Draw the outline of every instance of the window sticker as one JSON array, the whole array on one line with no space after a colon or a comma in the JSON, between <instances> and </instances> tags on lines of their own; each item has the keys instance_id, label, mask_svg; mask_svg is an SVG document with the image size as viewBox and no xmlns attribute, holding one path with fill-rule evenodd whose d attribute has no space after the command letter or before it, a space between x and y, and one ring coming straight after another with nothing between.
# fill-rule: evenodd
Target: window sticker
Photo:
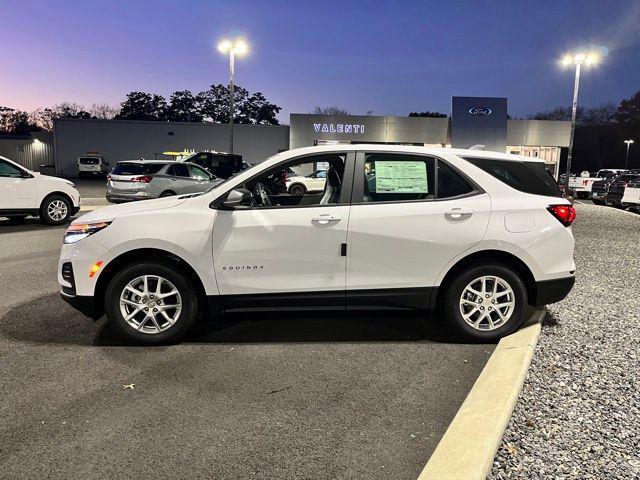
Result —
<instances>
[{"instance_id":1,"label":"window sticker","mask_svg":"<svg viewBox=\"0 0 640 480\"><path fill-rule=\"evenodd\" d=\"M425 161L375 161L376 188L376 193L428 193L427 168Z\"/></svg>"}]
</instances>

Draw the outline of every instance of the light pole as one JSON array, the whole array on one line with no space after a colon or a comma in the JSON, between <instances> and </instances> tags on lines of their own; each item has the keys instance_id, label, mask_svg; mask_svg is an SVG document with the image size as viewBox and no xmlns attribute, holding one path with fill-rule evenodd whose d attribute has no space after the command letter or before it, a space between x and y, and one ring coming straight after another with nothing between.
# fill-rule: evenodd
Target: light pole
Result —
<instances>
[{"instance_id":1,"label":"light pole","mask_svg":"<svg viewBox=\"0 0 640 480\"><path fill-rule=\"evenodd\" d=\"M573 64L575 65L575 76L573 97L571 122L570 139L567 159L566 176L564 184L565 188L565 192L568 192L568 187L571 168L572 154L574 139L579 86L581 67L583 63L589 66L597 64L599 60L599 55L594 52L583 53L585 52L579 52L574 54L570 54L563 57L561 63L565 68Z\"/></svg>"},{"instance_id":2,"label":"light pole","mask_svg":"<svg viewBox=\"0 0 640 480\"><path fill-rule=\"evenodd\" d=\"M234 105L234 81L235 59L235 55L242 56L248 52L248 45L245 40L240 38L233 40L222 40L218 45L218 50L222 53L229 54L229 68L230 72L229 85L229 127L230 134L229 153L233 153L234 147L234 138L233 131L235 110Z\"/></svg>"},{"instance_id":3,"label":"light pole","mask_svg":"<svg viewBox=\"0 0 640 480\"><path fill-rule=\"evenodd\" d=\"M629 157L629 153L630 145L634 143L634 140L630 139L628 140L624 140L624 143L626 143L626 149L625 168L628 169L629 167L629 161L628 163Z\"/></svg>"}]
</instances>

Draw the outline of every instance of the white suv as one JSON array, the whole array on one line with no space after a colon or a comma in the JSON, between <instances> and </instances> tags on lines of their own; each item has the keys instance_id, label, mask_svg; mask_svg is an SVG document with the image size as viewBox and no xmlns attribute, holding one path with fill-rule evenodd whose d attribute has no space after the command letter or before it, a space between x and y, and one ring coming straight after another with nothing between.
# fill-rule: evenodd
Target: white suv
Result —
<instances>
[{"instance_id":1,"label":"white suv","mask_svg":"<svg viewBox=\"0 0 640 480\"><path fill-rule=\"evenodd\" d=\"M70 217L80 210L80 195L73 183L67 180L44 175L31 171L4 157L0 157L0 216L8 217L14 222L23 220L30 215L39 216L41 220L50 225L59 225L68 221Z\"/></svg>"},{"instance_id":2,"label":"white suv","mask_svg":"<svg viewBox=\"0 0 640 480\"><path fill-rule=\"evenodd\" d=\"M340 145L304 148L280 153L202 194L179 196L95 210L73 222L66 234L60 260L58 278L64 299L94 319L105 313L115 328L134 341L150 344L174 341L184 334L198 316L218 316L222 311L284 309L370 309L439 310L448 324L465 337L490 342L517 329L524 320L527 305L538 306L562 300L574 286L574 241L571 228L576 213L538 159L473 150L450 150L408 146ZM264 183L293 167L300 171L314 171L319 163L327 167L327 180L322 192L293 196L286 191L268 193Z\"/></svg>"}]
</instances>

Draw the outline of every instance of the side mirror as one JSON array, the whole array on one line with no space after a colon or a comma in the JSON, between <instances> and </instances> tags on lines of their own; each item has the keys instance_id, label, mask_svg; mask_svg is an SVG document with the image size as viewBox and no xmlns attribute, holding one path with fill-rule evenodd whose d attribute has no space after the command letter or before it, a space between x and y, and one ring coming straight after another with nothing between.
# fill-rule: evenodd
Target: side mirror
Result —
<instances>
[{"instance_id":1,"label":"side mirror","mask_svg":"<svg viewBox=\"0 0 640 480\"><path fill-rule=\"evenodd\" d=\"M253 197L250 191L246 189L234 189L230 191L225 200L222 204L225 208L234 209L243 209L248 208L252 206L252 199Z\"/></svg>"}]
</instances>

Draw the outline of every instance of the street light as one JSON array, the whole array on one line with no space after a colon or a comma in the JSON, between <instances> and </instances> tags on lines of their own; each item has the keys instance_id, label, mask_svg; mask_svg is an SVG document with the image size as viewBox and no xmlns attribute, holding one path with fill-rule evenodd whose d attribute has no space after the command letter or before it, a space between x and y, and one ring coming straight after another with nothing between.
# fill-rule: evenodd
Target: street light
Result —
<instances>
[{"instance_id":1,"label":"street light","mask_svg":"<svg viewBox=\"0 0 640 480\"><path fill-rule=\"evenodd\" d=\"M634 140L630 139L626 140L624 140L624 143L626 143L626 155L625 164L627 170L629 168L629 164L628 162L630 145L634 143Z\"/></svg>"},{"instance_id":2,"label":"street light","mask_svg":"<svg viewBox=\"0 0 640 480\"><path fill-rule=\"evenodd\" d=\"M571 167L572 153L574 138L578 97L580 73L581 67L583 63L589 66L594 66L600 61L600 55L596 52L581 52L565 55L561 60L562 67L568 67L575 64L575 78L572 108L571 126L569 147L567 160L565 184L565 191L568 192L568 187Z\"/></svg>"},{"instance_id":3,"label":"street light","mask_svg":"<svg viewBox=\"0 0 640 480\"><path fill-rule=\"evenodd\" d=\"M241 38L231 40L225 39L220 42L217 47L221 53L229 55L229 67L230 71L229 88L229 114L230 136L230 144L229 153L233 153L234 139L233 135L234 115L234 80L235 56L242 56L248 53L249 48L247 42Z\"/></svg>"}]
</instances>

